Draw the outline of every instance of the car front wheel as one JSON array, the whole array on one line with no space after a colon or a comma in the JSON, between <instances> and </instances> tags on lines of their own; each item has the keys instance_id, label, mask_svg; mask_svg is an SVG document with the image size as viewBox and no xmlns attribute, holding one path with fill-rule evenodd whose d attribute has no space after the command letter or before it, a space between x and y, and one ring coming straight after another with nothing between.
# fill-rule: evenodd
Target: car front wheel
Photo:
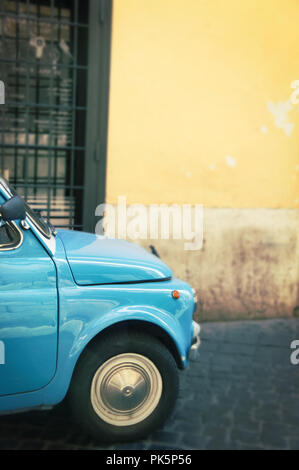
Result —
<instances>
[{"instance_id":1,"label":"car front wheel","mask_svg":"<svg viewBox=\"0 0 299 470\"><path fill-rule=\"evenodd\" d=\"M86 430L99 440L107 442L128 441L144 437L158 427L162 425L173 409L178 393L178 371L176 363L172 355L164 344L155 338L140 332L126 331L122 333L105 335L87 349L80 360L73 377L69 395L69 400L73 413Z\"/></svg>"}]
</instances>

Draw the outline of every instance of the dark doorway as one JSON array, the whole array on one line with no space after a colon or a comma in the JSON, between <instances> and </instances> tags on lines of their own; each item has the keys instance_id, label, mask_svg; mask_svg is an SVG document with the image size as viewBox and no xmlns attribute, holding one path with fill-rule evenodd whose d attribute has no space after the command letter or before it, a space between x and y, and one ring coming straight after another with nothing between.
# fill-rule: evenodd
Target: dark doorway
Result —
<instances>
[{"instance_id":1,"label":"dark doorway","mask_svg":"<svg viewBox=\"0 0 299 470\"><path fill-rule=\"evenodd\" d=\"M95 33L89 29L96 27L90 11L96 7L102 15L106 2L70 0L28 0L24 1L10 0L1 0L0 19L0 78L5 84L5 105L0 106L1 123L0 134L0 173L12 183L33 208L39 209L57 228L70 228L80 230L84 228L83 213L88 159L92 158L86 146L86 124L88 120L88 102L89 64L92 56L89 50L90 35ZM98 24L104 18L99 13ZM101 103L96 103L101 114ZM107 154L102 154L100 158L105 159ZM95 51L95 62L99 61Z\"/></svg>"}]
</instances>

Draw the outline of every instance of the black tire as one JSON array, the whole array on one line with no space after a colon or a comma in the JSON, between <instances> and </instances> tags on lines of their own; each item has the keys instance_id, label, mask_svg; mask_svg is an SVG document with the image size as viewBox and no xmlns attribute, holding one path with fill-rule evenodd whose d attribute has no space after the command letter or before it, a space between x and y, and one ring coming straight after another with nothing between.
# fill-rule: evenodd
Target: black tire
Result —
<instances>
[{"instance_id":1,"label":"black tire","mask_svg":"<svg viewBox=\"0 0 299 470\"><path fill-rule=\"evenodd\" d=\"M72 414L88 433L98 440L105 442L121 442L130 441L146 437L150 433L161 426L173 410L178 394L179 384L178 367L170 351L156 338L138 331L130 331L126 331L103 335L84 351L78 363L73 376L68 396L68 401ZM95 374L97 378L100 366L105 369L112 359L117 361L124 353L135 354L143 360L151 362L159 372L162 382L162 386L156 394L152 391L152 400L159 400L150 414L140 421L131 425L115 425L105 420L96 412L91 399L91 390L93 386ZM111 393L105 395L110 397Z\"/></svg>"}]
</instances>

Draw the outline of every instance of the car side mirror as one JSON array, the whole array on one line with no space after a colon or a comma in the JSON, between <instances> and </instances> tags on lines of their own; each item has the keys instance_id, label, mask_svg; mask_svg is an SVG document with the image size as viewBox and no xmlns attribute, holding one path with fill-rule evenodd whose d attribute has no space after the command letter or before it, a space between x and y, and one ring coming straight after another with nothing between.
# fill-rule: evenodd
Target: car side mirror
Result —
<instances>
[{"instance_id":1,"label":"car side mirror","mask_svg":"<svg viewBox=\"0 0 299 470\"><path fill-rule=\"evenodd\" d=\"M26 214L24 202L22 198L20 196L16 195L10 199L5 202L1 207L0 205L0 213L3 220L7 222L16 220L20 219L23 220L26 218Z\"/></svg>"}]
</instances>

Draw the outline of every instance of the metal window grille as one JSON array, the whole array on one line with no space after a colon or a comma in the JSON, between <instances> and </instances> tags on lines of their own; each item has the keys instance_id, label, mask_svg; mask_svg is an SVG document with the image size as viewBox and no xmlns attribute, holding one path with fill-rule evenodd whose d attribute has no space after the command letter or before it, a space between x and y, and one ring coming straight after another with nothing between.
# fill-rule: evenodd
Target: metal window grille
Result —
<instances>
[{"instance_id":1,"label":"metal window grille","mask_svg":"<svg viewBox=\"0 0 299 470\"><path fill-rule=\"evenodd\" d=\"M0 0L0 79L5 83L5 104L0 106L0 174L5 175L32 207L40 210L56 227L82 229L82 218L85 146L86 100L88 33L88 1L70 0L16 0Z\"/></svg>"}]
</instances>

